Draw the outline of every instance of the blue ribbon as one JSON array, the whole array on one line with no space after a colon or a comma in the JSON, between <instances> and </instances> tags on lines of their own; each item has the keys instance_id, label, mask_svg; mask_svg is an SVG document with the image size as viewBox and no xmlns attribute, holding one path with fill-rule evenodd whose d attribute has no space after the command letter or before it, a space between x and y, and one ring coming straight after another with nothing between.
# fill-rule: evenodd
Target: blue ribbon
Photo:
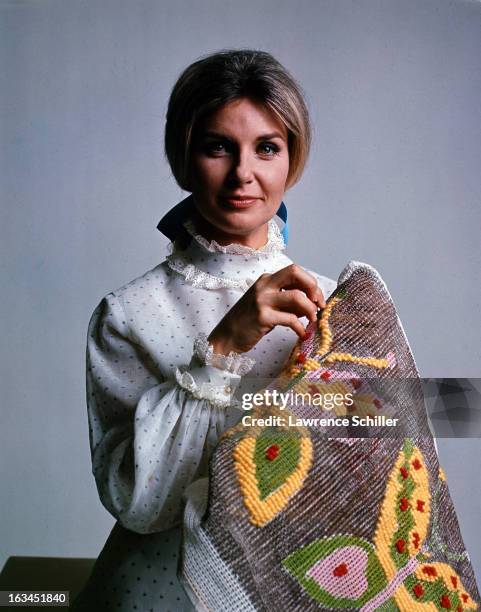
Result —
<instances>
[{"instance_id":1,"label":"blue ribbon","mask_svg":"<svg viewBox=\"0 0 481 612\"><path fill-rule=\"evenodd\" d=\"M285 243L287 246L288 240L288 222L287 224L288 215L287 208L284 202L282 201L276 215L279 216L284 223L284 225L281 231Z\"/></svg>"},{"instance_id":2,"label":"blue ribbon","mask_svg":"<svg viewBox=\"0 0 481 612\"><path fill-rule=\"evenodd\" d=\"M169 240L173 241L183 229L183 223L190 213L194 205L193 196L191 194L167 212L158 223L157 229L166 236ZM288 238L288 232L287 217L288 219L287 207L282 201L276 214L285 223L281 231L285 243L287 246Z\"/></svg>"}]
</instances>

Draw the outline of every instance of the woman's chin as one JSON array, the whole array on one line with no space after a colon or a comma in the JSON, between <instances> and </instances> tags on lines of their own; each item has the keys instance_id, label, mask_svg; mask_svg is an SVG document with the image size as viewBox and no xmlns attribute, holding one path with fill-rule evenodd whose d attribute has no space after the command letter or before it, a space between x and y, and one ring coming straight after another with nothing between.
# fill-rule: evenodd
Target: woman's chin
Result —
<instances>
[{"instance_id":1,"label":"woman's chin","mask_svg":"<svg viewBox=\"0 0 481 612\"><path fill-rule=\"evenodd\" d=\"M223 222L218 225L218 229L226 233L246 237L261 232L263 227L266 226L266 221L253 218L247 218L247 215L242 215L234 213L235 214L223 218Z\"/></svg>"},{"instance_id":2,"label":"woman's chin","mask_svg":"<svg viewBox=\"0 0 481 612\"><path fill-rule=\"evenodd\" d=\"M267 239L267 223L262 221L249 220L238 215L229 216L216 219L215 223L210 222L210 238L215 240L220 244L226 245L234 242L255 248L257 243L262 243L261 246L264 245Z\"/></svg>"},{"instance_id":3,"label":"woman's chin","mask_svg":"<svg viewBox=\"0 0 481 612\"><path fill-rule=\"evenodd\" d=\"M204 211L199 211L203 218L200 224L199 230L221 244L227 244L233 242L237 242L245 244L261 242L265 244L267 237L268 222L270 217L266 218L265 214L260 215L258 210L249 209L237 210L231 210L220 206L214 210Z\"/></svg>"}]
</instances>

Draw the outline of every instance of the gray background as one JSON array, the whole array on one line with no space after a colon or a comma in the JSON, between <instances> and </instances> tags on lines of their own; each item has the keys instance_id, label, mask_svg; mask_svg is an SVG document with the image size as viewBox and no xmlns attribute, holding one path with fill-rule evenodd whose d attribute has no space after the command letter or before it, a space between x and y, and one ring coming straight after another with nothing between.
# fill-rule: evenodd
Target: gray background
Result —
<instances>
[{"instance_id":1,"label":"gray background","mask_svg":"<svg viewBox=\"0 0 481 612\"><path fill-rule=\"evenodd\" d=\"M162 152L163 125L168 95L180 71L200 55L226 47L255 47L270 51L291 70L305 89L315 128L315 143L305 177L285 198L290 214L290 258L335 279L350 258L368 262L381 272L396 302L423 377L475 377L481 375L480 277L481 111L481 3L443 0L351 1L222 0L198 1L0 1L1 133L2 342L1 485L0 567L9 555L97 556L114 521L100 504L91 473L84 385L85 338L89 316L102 295L155 266L164 258L167 242L154 228L161 215L183 197L172 178ZM477 573L481 577L480 440L440 440L440 455L458 511L463 535Z\"/></svg>"}]
</instances>

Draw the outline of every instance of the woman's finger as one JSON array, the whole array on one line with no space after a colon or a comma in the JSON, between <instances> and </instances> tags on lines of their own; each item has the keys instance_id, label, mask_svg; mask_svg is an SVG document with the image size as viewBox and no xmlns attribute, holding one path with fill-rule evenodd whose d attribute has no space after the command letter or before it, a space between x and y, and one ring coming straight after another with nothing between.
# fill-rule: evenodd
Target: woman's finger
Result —
<instances>
[{"instance_id":1,"label":"woman's finger","mask_svg":"<svg viewBox=\"0 0 481 612\"><path fill-rule=\"evenodd\" d=\"M271 306L272 308L292 313L298 316L305 316L312 321L315 321L317 317L317 306L308 298L304 292L298 289L292 289L278 292L273 292L271 295Z\"/></svg>"},{"instance_id":2,"label":"woman's finger","mask_svg":"<svg viewBox=\"0 0 481 612\"><path fill-rule=\"evenodd\" d=\"M289 327L298 335L300 339L304 339L305 335L305 329L298 317L294 314L289 313L281 311L275 311L274 310L275 314L273 318L275 321L275 325L280 325L284 326Z\"/></svg>"},{"instance_id":3,"label":"woman's finger","mask_svg":"<svg viewBox=\"0 0 481 612\"><path fill-rule=\"evenodd\" d=\"M300 266L296 264L292 264L272 274L269 280L269 286L273 288L286 290L291 289L299 289L305 292L308 298L312 301L318 304L318 307L325 308L325 301L322 292L318 286L315 277L309 273Z\"/></svg>"}]
</instances>

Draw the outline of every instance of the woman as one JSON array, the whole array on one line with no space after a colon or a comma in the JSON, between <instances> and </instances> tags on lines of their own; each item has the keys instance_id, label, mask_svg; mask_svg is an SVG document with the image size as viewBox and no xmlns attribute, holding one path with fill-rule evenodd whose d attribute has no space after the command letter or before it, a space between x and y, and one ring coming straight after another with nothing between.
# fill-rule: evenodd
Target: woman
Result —
<instances>
[{"instance_id":1,"label":"woman","mask_svg":"<svg viewBox=\"0 0 481 612\"><path fill-rule=\"evenodd\" d=\"M308 113L298 86L286 70L269 53L243 50L215 53L190 65L181 75L172 92L168 107L165 137L166 153L177 183L192 195L172 209L157 227L174 242L172 251L165 261L138 278L107 294L95 309L89 325L87 349L87 396L93 469L101 501L117 522L74 609L125 610L188 610L193 609L176 577L184 490L194 480L208 474L208 461L221 433L239 421L242 415L233 394L260 388L278 374L298 337L302 337L308 320L313 320L337 283L294 264L283 252L285 243L273 216L284 214L283 195L300 177L308 155L310 136Z\"/></svg>"}]
</instances>

